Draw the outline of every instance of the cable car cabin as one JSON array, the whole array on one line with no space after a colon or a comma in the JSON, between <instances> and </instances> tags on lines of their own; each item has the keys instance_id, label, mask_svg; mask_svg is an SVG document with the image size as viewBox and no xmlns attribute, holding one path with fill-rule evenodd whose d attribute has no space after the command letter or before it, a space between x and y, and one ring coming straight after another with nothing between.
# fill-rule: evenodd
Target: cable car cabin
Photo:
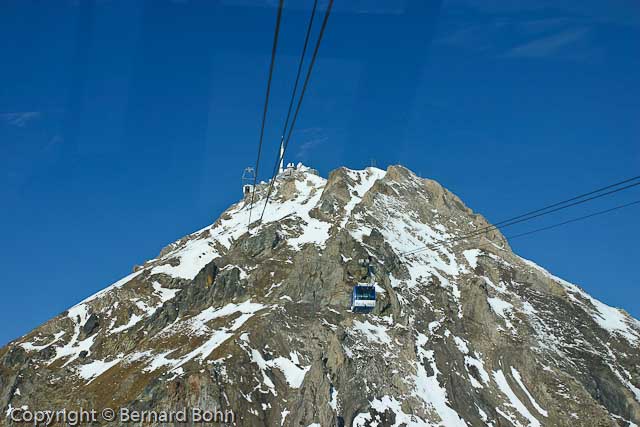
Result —
<instances>
[{"instance_id":1,"label":"cable car cabin","mask_svg":"<svg viewBox=\"0 0 640 427\"><path fill-rule=\"evenodd\" d=\"M376 293L374 284L362 284L362 283L354 286L351 299L351 311L354 313L369 313L375 308L376 300Z\"/></svg>"}]
</instances>

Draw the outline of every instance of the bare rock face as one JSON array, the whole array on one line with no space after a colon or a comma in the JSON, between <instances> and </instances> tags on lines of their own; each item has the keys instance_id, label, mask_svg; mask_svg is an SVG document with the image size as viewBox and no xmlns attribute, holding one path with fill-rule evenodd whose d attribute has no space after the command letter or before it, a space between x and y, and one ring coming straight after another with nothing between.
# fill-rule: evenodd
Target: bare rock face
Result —
<instances>
[{"instance_id":1,"label":"bare rock face","mask_svg":"<svg viewBox=\"0 0 640 427\"><path fill-rule=\"evenodd\" d=\"M434 180L423 180L401 166L356 171L343 168L333 172L327 181L302 165L289 176L280 176L263 220L248 230L249 200L243 200L226 210L214 224L177 241L126 277L0 350L0 403L7 412L0 425L13 425L10 415L17 411L79 408L178 411L186 407L234 412L228 424L246 426L629 426L640 424L640 323L622 311L604 305L580 289L514 254L499 231L484 232L470 238L463 238L490 225ZM351 314L348 304L353 285L369 279L363 258L371 261L377 285L377 306L371 314ZM257 188L258 207L265 198L265 187ZM103 425L128 424L117 420ZM188 421L182 425L202 425Z\"/></svg>"}]
</instances>

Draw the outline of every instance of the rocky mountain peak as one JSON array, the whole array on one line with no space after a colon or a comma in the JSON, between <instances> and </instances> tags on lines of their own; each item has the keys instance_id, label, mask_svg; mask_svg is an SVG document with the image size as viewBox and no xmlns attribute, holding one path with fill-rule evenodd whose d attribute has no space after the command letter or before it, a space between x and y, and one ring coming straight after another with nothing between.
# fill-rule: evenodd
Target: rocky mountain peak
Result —
<instances>
[{"instance_id":1,"label":"rocky mountain peak","mask_svg":"<svg viewBox=\"0 0 640 427\"><path fill-rule=\"evenodd\" d=\"M237 201L212 224L172 243L129 275L0 350L0 403L8 410L25 407L109 407L166 410L188 407L230 408L236 415L235 425L264 426L629 426L640 423L640 323L624 312L601 303L580 289L513 253L504 236L497 230L461 238L491 225L436 181L421 178L402 166L356 170L339 168L326 179L302 164L278 176L260 222L269 184L258 184L249 226L250 196ZM377 305L369 315L350 312L350 295L355 285L369 280L373 274Z\"/></svg>"}]
</instances>

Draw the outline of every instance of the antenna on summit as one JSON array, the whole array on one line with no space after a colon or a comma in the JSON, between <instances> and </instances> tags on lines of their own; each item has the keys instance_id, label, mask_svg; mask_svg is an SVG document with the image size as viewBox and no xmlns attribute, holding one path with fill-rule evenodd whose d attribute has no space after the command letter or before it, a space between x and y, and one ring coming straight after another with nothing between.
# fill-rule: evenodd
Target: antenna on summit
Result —
<instances>
[{"instance_id":1,"label":"antenna on summit","mask_svg":"<svg viewBox=\"0 0 640 427\"><path fill-rule=\"evenodd\" d=\"M284 172L284 138L282 138L281 141L279 153L279 160L280 158L278 173L281 174Z\"/></svg>"}]
</instances>

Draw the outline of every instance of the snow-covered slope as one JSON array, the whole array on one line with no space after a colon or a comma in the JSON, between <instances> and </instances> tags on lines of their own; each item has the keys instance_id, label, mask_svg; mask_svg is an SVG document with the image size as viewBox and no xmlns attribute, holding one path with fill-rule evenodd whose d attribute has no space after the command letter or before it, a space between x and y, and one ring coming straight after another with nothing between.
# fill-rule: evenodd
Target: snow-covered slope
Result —
<instances>
[{"instance_id":1,"label":"snow-covered slope","mask_svg":"<svg viewBox=\"0 0 640 427\"><path fill-rule=\"evenodd\" d=\"M471 239L456 239L488 225L485 219L465 206L461 200L434 181L422 179L403 167L358 170L337 169L326 180L300 164L290 176L279 176L262 222L258 223L267 187L259 186L249 231L249 200L239 200L210 225L171 244L130 275L90 297L0 351L0 403L8 411L23 407L37 409L46 401L50 407L119 407L166 410L188 407L225 408L235 411L235 425L296 426L300 425L409 426L627 426L640 423L640 323L622 311L599 302L578 287L513 254L505 238L496 230ZM350 313L349 298L353 285L368 279L362 259L371 259L379 293L375 311L367 315ZM445 240L451 242L419 251L410 251Z\"/></svg>"}]
</instances>

